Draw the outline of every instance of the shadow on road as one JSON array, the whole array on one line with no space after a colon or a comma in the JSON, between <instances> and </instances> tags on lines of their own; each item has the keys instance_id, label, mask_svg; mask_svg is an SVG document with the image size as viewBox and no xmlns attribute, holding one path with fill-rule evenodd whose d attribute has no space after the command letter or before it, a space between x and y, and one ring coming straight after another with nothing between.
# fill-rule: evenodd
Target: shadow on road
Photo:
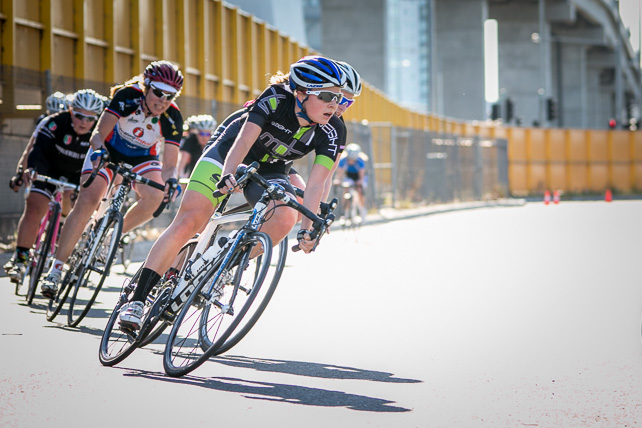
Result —
<instances>
[{"instance_id":1,"label":"shadow on road","mask_svg":"<svg viewBox=\"0 0 642 428\"><path fill-rule=\"evenodd\" d=\"M180 378L171 378L159 373L140 370L124 369L128 371L125 376L139 377L178 384L195 386L215 390L240 394L245 398L320 407L343 407L360 411L395 413L412 411L409 409L393 405L393 401L343 392L301 386L262 382L225 377L218 377L206 378L191 376L187 376ZM303 365L308 363L297 363Z\"/></svg>"},{"instance_id":2,"label":"shadow on road","mask_svg":"<svg viewBox=\"0 0 642 428\"><path fill-rule=\"evenodd\" d=\"M420 383L420 380L396 378L390 373L324 364L307 362L275 360L237 356L222 356L209 359L211 361L230 366L254 369L254 370L297 375L311 377L337 379L352 379L394 383Z\"/></svg>"}]
</instances>

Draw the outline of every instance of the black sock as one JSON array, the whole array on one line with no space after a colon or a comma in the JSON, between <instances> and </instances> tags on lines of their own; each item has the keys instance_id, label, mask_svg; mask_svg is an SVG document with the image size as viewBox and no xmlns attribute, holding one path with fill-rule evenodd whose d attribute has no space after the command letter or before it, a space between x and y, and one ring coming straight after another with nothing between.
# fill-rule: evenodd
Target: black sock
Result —
<instances>
[{"instance_id":1,"label":"black sock","mask_svg":"<svg viewBox=\"0 0 642 428\"><path fill-rule=\"evenodd\" d=\"M137 301L144 302L147 296L153 287L157 284L161 277L162 276L152 270L147 268L143 268L135 290L133 295L131 301Z\"/></svg>"},{"instance_id":2,"label":"black sock","mask_svg":"<svg viewBox=\"0 0 642 428\"><path fill-rule=\"evenodd\" d=\"M26 262L29 256L29 248L23 247L16 247L16 261L21 262Z\"/></svg>"}]
</instances>

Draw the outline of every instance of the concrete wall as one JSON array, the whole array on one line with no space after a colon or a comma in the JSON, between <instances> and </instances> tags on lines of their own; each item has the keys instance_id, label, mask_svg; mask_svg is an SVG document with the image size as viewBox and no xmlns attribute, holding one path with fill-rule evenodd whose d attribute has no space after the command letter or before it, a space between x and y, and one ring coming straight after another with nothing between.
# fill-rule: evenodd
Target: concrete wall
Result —
<instances>
[{"instance_id":1,"label":"concrete wall","mask_svg":"<svg viewBox=\"0 0 642 428\"><path fill-rule=\"evenodd\" d=\"M486 0L435 0L435 27L434 32L437 42L434 46L436 50L435 82L445 89L437 99L440 114L450 117L455 117L465 120L480 120L486 118L484 67L484 22L489 14Z\"/></svg>"},{"instance_id":2,"label":"concrete wall","mask_svg":"<svg viewBox=\"0 0 642 428\"><path fill-rule=\"evenodd\" d=\"M349 63L358 70L363 79L373 86L381 90L386 90L386 63L387 59L385 54L386 38L385 13L385 0L322 0L322 38L323 54L335 59L345 61Z\"/></svg>"}]
</instances>

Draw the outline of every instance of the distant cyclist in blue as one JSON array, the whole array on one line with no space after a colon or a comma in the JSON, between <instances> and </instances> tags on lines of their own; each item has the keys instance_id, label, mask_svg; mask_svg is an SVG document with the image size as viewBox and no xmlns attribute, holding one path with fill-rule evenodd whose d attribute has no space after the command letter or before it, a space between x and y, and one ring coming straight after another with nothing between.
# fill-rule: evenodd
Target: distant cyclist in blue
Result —
<instances>
[{"instance_id":1,"label":"distant cyclist in blue","mask_svg":"<svg viewBox=\"0 0 642 428\"><path fill-rule=\"evenodd\" d=\"M366 167L367 157L362 151L360 145L352 143L347 146L339 162L337 170L337 175L335 180L335 184L347 183L349 185L354 187L359 197L358 205L360 210L360 217L365 220L366 210L366 206L365 202L364 191L367 186L367 171Z\"/></svg>"}]
</instances>

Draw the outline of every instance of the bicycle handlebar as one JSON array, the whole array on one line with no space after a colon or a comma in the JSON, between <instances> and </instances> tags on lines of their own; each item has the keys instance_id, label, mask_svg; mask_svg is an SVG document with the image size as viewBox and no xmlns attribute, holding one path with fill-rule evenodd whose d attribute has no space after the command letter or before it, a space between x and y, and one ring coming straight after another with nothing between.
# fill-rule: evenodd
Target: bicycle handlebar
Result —
<instances>
[{"instance_id":1,"label":"bicycle handlebar","mask_svg":"<svg viewBox=\"0 0 642 428\"><path fill-rule=\"evenodd\" d=\"M266 190L272 199L281 201L286 205L300 212L312 221L313 225L310 235L313 240L317 240L312 251L316 248L320 239L334 221L335 217L332 212L336 207L338 202L336 198L332 200L329 204L321 203L321 209L322 213L320 217L301 204L294 198L289 197L286 193L284 188L277 184L270 183L256 172L259 166L258 162L254 162L246 167L242 165L237 168L236 175L241 177L237 180L238 186L243 186L249 179L259 185ZM298 244L292 247L293 252L301 250ZM301 193L295 191L299 196L303 196L303 192L298 189Z\"/></svg>"},{"instance_id":2,"label":"bicycle handlebar","mask_svg":"<svg viewBox=\"0 0 642 428\"><path fill-rule=\"evenodd\" d=\"M32 180L36 181L40 181L45 183L54 185L64 190L72 190L78 192L79 190L79 185L78 185L57 179L52 178L44 175L38 175Z\"/></svg>"},{"instance_id":3,"label":"bicycle handlebar","mask_svg":"<svg viewBox=\"0 0 642 428\"><path fill-rule=\"evenodd\" d=\"M97 167L92 172L90 176L84 184L83 182L83 187L88 187L94 180L99 171L104 167L112 170L115 174L119 174L129 181L143 184L162 191L165 192L166 185L151 180L131 171L131 165L129 168L114 164L108 161L108 156L104 155L107 153L100 150L92 154L92 160L97 159L100 155L100 161ZM158 217L170 202L176 189L177 188L171 188L167 198L163 198L163 200L159 206L153 214L153 217Z\"/></svg>"}]
</instances>

